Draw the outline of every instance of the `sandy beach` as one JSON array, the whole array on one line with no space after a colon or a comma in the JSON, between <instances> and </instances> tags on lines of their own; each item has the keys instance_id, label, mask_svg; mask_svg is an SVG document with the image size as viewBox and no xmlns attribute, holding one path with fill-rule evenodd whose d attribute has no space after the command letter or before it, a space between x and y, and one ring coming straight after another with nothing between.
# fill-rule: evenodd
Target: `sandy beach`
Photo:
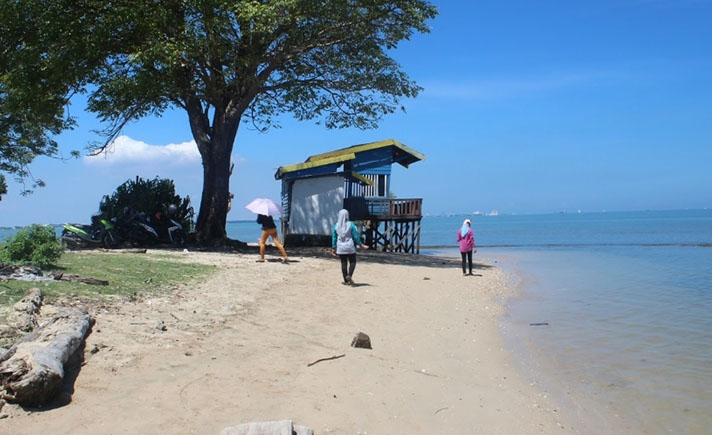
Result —
<instances>
[{"instance_id":1,"label":"sandy beach","mask_svg":"<svg viewBox=\"0 0 712 435\"><path fill-rule=\"evenodd\" d=\"M463 277L456 259L365 252L359 256L353 287L341 285L339 261L322 251L290 252L292 263L282 265L274 255L265 263L255 263L255 254L165 253L185 261L210 263L220 267L209 279L176 289L163 296L91 306L96 323L87 339L83 366L68 373L71 382L54 403L42 409L24 409L8 403L1 411L0 434L218 434L223 428L248 422L289 419L313 429L316 434L491 434L577 432L548 396L516 371L512 356L504 349L499 326L503 310L503 302L511 291L500 268L477 262L474 276ZM358 331L370 335L373 350L349 347L352 339ZM45 306L42 315L50 315L53 307ZM343 355L308 366L316 360ZM162 320L165 330L156 327Z\"/></svg>"}]
</instances>

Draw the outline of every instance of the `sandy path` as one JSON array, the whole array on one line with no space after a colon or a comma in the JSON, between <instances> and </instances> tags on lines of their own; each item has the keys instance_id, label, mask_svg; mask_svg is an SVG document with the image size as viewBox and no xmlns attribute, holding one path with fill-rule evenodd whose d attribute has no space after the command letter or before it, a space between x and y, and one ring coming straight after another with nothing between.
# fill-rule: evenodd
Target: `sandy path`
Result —
<instances>
[{"instance_id":1,"label":"sandy path","mask_svg":"<svg viewBox=\"0 0 712 435\"><path fill-rule=\"evenodd\" d=\"M292 264L254 263L254 256L210 253L175 254L182 259L218 264L220 270L204 282L182 288L171 295L96 309L96 326L87 341L85 363L75 380L73 393L48 409L37 411L6 405L2 412L10 417L0 420L0 433L15 434L217 434L224 427L251 421L288 419L313 428L316 433L370 434L563 433L561 416L547 397L526 382L513 368L503 348L497 324L502 308L497 301L508 292L499 269L482 266L474 277L462 277L456 267L431 257L397 265L396 257L369 253L359 257L354 288L341 285L337 259L293 256ZM370 335L374 350L350 348L351 339L359 330ZM308 366L314 360L341 354L345 357ZM160 320L167 326L164 332L155 327Z\"/></svg>"}]
</instances>

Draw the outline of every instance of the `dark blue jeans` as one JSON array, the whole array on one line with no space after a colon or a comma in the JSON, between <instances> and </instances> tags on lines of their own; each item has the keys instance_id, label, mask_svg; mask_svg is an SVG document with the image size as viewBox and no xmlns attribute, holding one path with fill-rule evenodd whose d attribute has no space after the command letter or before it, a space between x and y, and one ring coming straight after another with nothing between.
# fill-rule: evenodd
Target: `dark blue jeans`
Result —
<instances>
[{"instance_id":1,"label":"dark blue jeans","mask_svg":"<svg viewBox=\"0 0 712 435\"><path fill-rule=\"evenodd\" d=\"M472 274L472 251L467 251L469 252L461 252L462 262L462 268L463 274L467 273L466 270L466 260L467 260L469 267L469 273Z\"/></svg>"},{"instance_id":2,"label":"dark blue jeans","mask_svg":"<svg viewBox=\"0 0 712 435\"><path fill-rule=\"evenodd\" d=\"M346 281L346 276L352 277L355 269L356 261L356 253L352 254L339 254L341 262L342 275ZM347 262L349 263L347 269Z\"/></svg>"}]
</instances>

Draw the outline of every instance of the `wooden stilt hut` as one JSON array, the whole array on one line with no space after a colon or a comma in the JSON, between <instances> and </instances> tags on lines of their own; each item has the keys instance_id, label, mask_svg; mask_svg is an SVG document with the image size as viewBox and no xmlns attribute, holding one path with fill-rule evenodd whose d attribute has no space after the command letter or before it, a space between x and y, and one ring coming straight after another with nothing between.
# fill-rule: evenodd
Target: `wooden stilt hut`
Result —
<instances>
[{"instance_id":1,"label":"wooden stilt hut","mask_svg":"<svg viewBox=\"0 0 712 435\"><path fill-rule=\"evenodd\" d=\"M285 244L293 246L305 245L328 246L331 242L331 229L341 208L349 210L351 220L360 223L364 241L373 249L395 252L419 253L422 212L422 198L393 198L390 191L392 164L397 163L407 168L413 163L425 159L424 155L393 139L363 144L311 156L305 162L281 167L276 171L275 178L282 181L282 233Z\"/></svg>"}]
</instances>

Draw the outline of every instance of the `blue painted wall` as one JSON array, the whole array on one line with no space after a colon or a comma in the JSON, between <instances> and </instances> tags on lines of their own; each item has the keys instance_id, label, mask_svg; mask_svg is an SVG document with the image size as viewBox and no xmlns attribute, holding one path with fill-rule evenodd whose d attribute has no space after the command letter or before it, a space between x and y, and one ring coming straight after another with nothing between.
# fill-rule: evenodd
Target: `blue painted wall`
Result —
<instances>
[{"instance_id":1,"label":"blue painted wall","mask_svg":"<svg viewBox=\"0 0 712 435\"><path fill-rule=\"evenodd\" d=\"M393 163L392 154L390 147L385 148L382 148L358 153L352 163L352 169L357 172L364 174L391 174L391 164Z\"/></svg>"}]
</instances>

